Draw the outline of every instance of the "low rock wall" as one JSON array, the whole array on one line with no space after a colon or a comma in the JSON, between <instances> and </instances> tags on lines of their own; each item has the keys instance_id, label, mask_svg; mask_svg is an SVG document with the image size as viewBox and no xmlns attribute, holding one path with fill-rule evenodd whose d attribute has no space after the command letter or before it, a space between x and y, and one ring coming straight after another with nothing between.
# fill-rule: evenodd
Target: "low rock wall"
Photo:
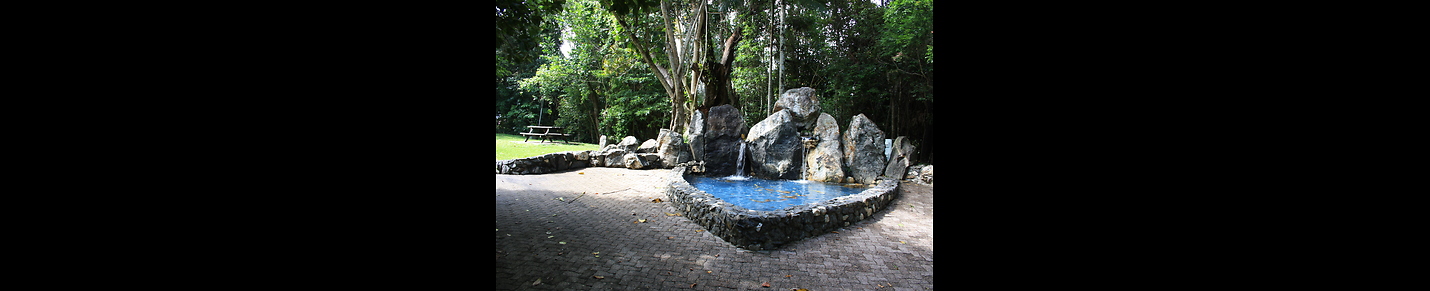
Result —
<instances>
[{"instance_id":1,"label":"low rock wall","mask_svg":"<svg viewBox=\"0 0 1430 291\"><path fill-rule=\"evenodd\" d=\"M569 151L567 152L550 153L532 157L496 161L496 174L505 174L522 175L529 174L541 174L571 169L584 168L589 165L589 151Z\"/></svg>"},{"instance_id":2,"label":"low rock wall","mask_svg":"<svg viewBox=\"0 0 1430 291\"><path fill-rule=\"evenodd\" d=\"M604 162L597 162L606 157L594 156L592 151L569 151L565 152L552 153L531 157L496 161L496 174L524 175L535 174L542 174L567 170L584 168L592 166L603 167L621 167L630 168L630 163L622 158L622 162L608 165ZM641 160L640 169L655 169L654 165L659 165L664 162L655 154L637 154ZM696 172L703 172L704 162L691 161L677 165L683 166L694 167ZM617 157L624 158L624 154Z\"/></svg>"},{"instance_id":3,"label":"low rock wall","mask_svg":"<svg viewBox=\"0 0 1430 291\"><path fill-rule=\"evenodd\" d=\"M820 235L868 218L888 205L898 194L898 180L880 178L875 185L858 194L840 197L812 205L802 205L775 211L753 211L728 203L694 187L686 181L687 167L677 167L670 175L666 193L673 206L685 217L703 226L714 235L739 248L750 250L772 250L803 239Z\"/></svg>"}]
</instances>

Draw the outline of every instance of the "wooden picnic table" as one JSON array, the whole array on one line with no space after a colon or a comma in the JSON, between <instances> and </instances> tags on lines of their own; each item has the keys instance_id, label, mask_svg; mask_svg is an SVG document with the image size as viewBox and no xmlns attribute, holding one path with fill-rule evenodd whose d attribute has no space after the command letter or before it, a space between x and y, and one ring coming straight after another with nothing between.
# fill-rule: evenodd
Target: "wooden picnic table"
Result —
<instances>
[{"instance_id":1,"label":"wooden picnic table","mask_svg":"<svg viewBox=\"0 0 1430 291\"><path fill-rule=\"evenodd\" d=\"M563 133L564 127L549 126L529 125L529 132L520 133L525 136L524 142L529 141L529 137L538 136L541 138L541 142L546 142L549 137L560 137L564 143L569 143L568 137L572 135ZM542 132L538 133L536 132L540 129Z\"/></svg>"}]
</instances>

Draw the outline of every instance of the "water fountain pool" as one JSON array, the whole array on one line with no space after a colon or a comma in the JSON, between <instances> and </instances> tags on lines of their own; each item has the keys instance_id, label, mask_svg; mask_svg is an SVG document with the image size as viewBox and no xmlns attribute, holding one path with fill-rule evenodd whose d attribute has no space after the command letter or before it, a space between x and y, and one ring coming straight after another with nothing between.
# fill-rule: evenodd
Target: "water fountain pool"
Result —
<instances>
[{"instance_id":1,"label":"water fountain pool","mask_svg":"<svg viewBox=\"0 0 1430 291\"><path fill-rule=\"evenodd\" d=\"M750 250L771 250L807 238L825 234L871 217L890 203L898 194L898 180L881 178L873 185L861 188L799 180L768 180L741 176L727 177L711 177L692 175L687 167L676 167L670 174L666 195L675 211L708 230L712 234L739 248Z\"/></svg>"},{"instance_id":2,"label":"water fountain pool","mask_svg":"<svg viewBox=\"0 0 1430 291\"><path fill-rule=\"evenodd\" d=\"M763 211L774 211L798 205L811 205L837 197L861 193L865 188L846 187L838 184L829 184L804 180L770 180L736 176L715 178L693 176L687 178L688 182L695 187L731 204L750 210Z\"/></svg>"}]
</instances>

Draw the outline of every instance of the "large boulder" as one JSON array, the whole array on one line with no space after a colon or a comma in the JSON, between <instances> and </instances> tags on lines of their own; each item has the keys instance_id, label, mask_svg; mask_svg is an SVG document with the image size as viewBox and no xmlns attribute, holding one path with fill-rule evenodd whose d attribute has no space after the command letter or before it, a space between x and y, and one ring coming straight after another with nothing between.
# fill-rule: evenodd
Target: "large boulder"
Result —
<instances>
[{"instance_id":1,"label":"large boulder","mask_svg":"<svg viewBox=\"0 0 1430 291\"><path fill-rule=\"evenodd\" d=\"M806 128L813 125L816 120L818 114L821 110L820 102L815 90L809 87L802 87L785 91L775 104L774 110L778 111L782 109L790 109L793 116L799 123L799 128Z\"/></svg>"},{"instance_id":2,"label":"large boulder","mask_svg":"<svg viewBox=\"0 0 1430 291\"><path fill-rule=\"evenodd\" d=\"M668 129L661 129L658 140L658 152L662 161L662 168L670 168L677 164L692 161L689 147L683 140L680 135Z\"/></svg>"},{"instance_id":3,"label":"large boulder","mask_svg":"<svg viewBox=\"0 0 1430 291\"><path fill-rule=\"evenodd\" d=\"M646 165L644 168L648 169L655 168L661 168L665 163L661 158L660 154L652 153L641 153L637 154L640 158Z\"/></svg>"},{"instance_id":4,"label":"large boulder","mask_svg":"<svg viewBox=\"0 0 1430 291\"><path fill-rule=\"evenodd\" d=\"M863 114L858 114L852 119L849 126L842 139L844 162L848 170L846 173L855 183L872 184L884 172L886 162L883 149L884 132L878 129L876 125Z\"/></svg>"},{"instance_id":5,"label":"large boulder","mask_svg":"<svg viewBox=\"0 0 1430 291\"><path fill-rule=\"evenodd\" d=\"M815 123L813 133L818 142L817 146L805 158L806 167L805 174L805 179L814 181L834 183L842 182L846 175L843 169L843 154L837 121L827 113L820 113Z\"/></svg>"},{"instance_id":6,"label":"large boulder","mask_svg":"<svg viewBox=\"0 0 1430 291\"><path fill-rule=\"evenodd\" d=\"M892 141L892 148L888 162L883 175L888 177L897 178L901 177L909 166L913 164L913 159L914 151L913 146L905 136L899 136Z\"/></svg>"},{"instance_id":7,"label":"large boulder","mask_svg":"<svg viewBox=\"0 0 1430 291\"><path fill-rule=\"evenodd\" d=\"M572 151L570 152L574 160L585 161L589 160L591 151Z\"/></svg>"},{"instance_id":8,"label":"large boulder","mask_svg":"<svg viewBox=\"0 0 1430 291\"><path fill-rule=\"evenodd\" d=\"M604 166L605 159L609 149L614 148L614 145L610 145L608 144L596 150L590 151L589 155L588 155L590 166L595 167L600 167Z\"/></svg>"},{"instance_id":9,"label":"large boulder","mask_svg":"<svg viewBox=\"0 0 1430 291\"><path fill-rule=\"evenodd\" d=\"M748 145L747 163L751 168L751 176L769 179L800 179L802 158L800 149L801 145L797 130L797 124L788 108L778 111L751 127L745 140Z\"/></svg>"},{"instance_id":10,"label":"large boulder","mask_svg":"<svg viewBox=\"0 0 1430 291\"><path fill-rule=\"evenodd\" d=\"M700 139L704 139L703 156L706 163L706 174L713 176L728 176L736 173L737 160L740 155L742 135L748 130L745 121L739 110L728 104L710 108L705 117L704 133Z\"/></svg>"},{"instance_id":11,"label":"large boulder","mask_svg":"<svg viewBox=\"0 0 1430 291\"><path fill-rule=\"evenodd\" d=\"M639 154L633 153L628 153L623 156L623 164L626 168L633 169L642 169L648 166L647 162L643 160Z\"/></svg>"},{"instance_id":12,"label":"large boulder","mask_svg":"<svg viewBox=\"0 0 1430 291\"><path fill-rule=\"evenodd\" d=\"M623 167L626 165L624 157L630 153L618 147L613 149L612 149L606 153L604 161L604 167L612 167L614 168Z\"/></svg>"},{"instance_id":13,"label":"large boulder","mask_svg":"<svg viewBox=\"0 0 1430 291\"><path fill-rule=\"evenodd\" d=\"M698 110L694 110L691 117L690 121L685 130L684 134L688 136L691 135L699 135L704 134L705 130L704 131L705 126L704 115Z\"/></svg>"},{"instance_id":14,"label":"large boulder","mask_svg":"<svg viewBox=\"0 0 1430 291\"><path fill-rule=\"evenodd\" d=\"M634 152L638 148L641 143L641 141L636 138L632 136L626 136L621 142L617 144L617 147L627 152Z\"/></svg>"},{"instance_id":15,"label":"large boulder","mask_svg":"<svg viewBox=\"0 0 1430 291\"><path fill-rule=\"evenodd\" d=\"M635 152L640 153L653 153L657 152L659 143L654 139L649 139L638 146Z\"/></svg>"}]
</instances>

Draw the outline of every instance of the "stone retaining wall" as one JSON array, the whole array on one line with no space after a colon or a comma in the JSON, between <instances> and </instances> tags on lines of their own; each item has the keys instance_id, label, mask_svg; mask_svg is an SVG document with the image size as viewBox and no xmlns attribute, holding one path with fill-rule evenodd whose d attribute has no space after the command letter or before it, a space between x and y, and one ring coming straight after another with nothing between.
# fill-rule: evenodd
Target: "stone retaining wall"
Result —
<instances>
[{"instance_id":1,"label":"stone retaining wall","mask_svg":"<svg viewBox=\"0 0 1430 291\"><path fill-rule=\"evenodd\" d=\"M541 174L553 172L587 167L589 162L589 151L570 151L566 152L551 153L532 157L496 161L496 174L512 174L516 175L535 174Z\"/></svg>"},{"instance_id":2,"label":"stone retaining wall","mask_svg":"<svg viewBox=\"0 0 1430 291\"><path fill-rule=\"evenodd\" d=\"M753 211L728 203L690 185L685 179L686 167L677 167L670 175L666 193L673 206L685 217L703 226L714 235L737 247L749 250L772 250L793 242L820 235L868 218L888 205L898 194L898 180L880 178L876 185L854 195L840 197L812 205L802 205L775 211Z\"/></svg>"},{"instance_id":3,"label":"stone retaining wall","mask_svg":"<svg viewBox=\"0 0 1430 291\"><path fill-rule=\"evenodd\" d=\"M622 167L631 168L629 161L624 159L624 154L614 157L621 158L621 162L609 165L601 160L607 157L593 156L593 151L569 151L565 152L552 153L531 157L496 161L496 174L526 175L531 174L542 174L573 169L578 169L591 166L606 167ZM637 154L641 160L641 169L649 169L658 168L653 165L663 165L663 161L657 154ZM704 162L691 161L677 165L694 167L696 172L703 172Z\"/></svg>"}]
</instances>

